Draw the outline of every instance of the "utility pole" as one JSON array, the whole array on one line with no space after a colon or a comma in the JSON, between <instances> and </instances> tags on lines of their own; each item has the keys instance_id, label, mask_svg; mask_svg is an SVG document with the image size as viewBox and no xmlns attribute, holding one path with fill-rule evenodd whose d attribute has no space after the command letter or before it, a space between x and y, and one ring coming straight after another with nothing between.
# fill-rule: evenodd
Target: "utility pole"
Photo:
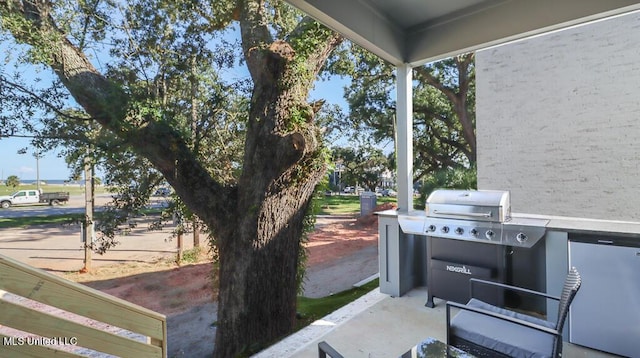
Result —
<instances>
[{"instance_id":1,"label":"utility pole","mask_svg":"<svg viewBox=\"0 0 640 358\"><path fill-rule=\"evenodd\" d=\"M91 149L87 148L87 154L84 159L85 196L85 221L83 229L84 245L84 266L81 272L89 272L91 268L94 221L93 223L94 204L93 169L91 157L90 158Z\"/></svg>"},{"instance_id":2,"label":"utility pole","mask_svg":"<svg viewBox=\"0 0 640 358\"><path fill-rule=\"evenodd\" d=\"M39 159L42 157L38 148L36 146L34 154L32 155L35 157L36 161L36 183L37 189L40 193L40 185L39 164ZM25 148L20 150L16 153L21 154L25 154L27 153L27 149Z\"/></svg>"},{"instance_id":3,"label":"utility pole","mask_svg":"<svg viewBox=\"0 0 640 358\"><path fill-rule=\"evenodd\" d=\"M193 244L194 248L199 247L200 245L200 231L198 219L194 216L193 223Z\"/></svg>"},{"instance_id":4,"label":"utility pole","mask_svg":"<svg viewBox=\"0 0 640 358\"><path fill-rule=\"evenodd\" d=\"M174 224L176 225L177 237L177 251L176 262L179 266L181 264L183 257L183 233L184 235L183 217L181 213L177 212L178 213L174 213Z\"/></svg>"},{"instance_id":5,"label":"utility pole","mask_svg":"<svg viewBox=\"0 0 640 358\"><path fill-rule=\"evenodd\" d=\"M40 184L40 180L39 165L40 153L38 149L36 149L36 151L34 154L36 161L36 175L37 189L40 194L41 192Z\"/></svg>"},{"instance_id":6,"label":"utility pole","mask_svg":"<svg viewBox=\"0 0 640 358\"><path fill-rule=\"evenodd\" d=\"M183 258L183 233L181 232L179 232L177 238L177 254L176 261L179 265L182 262Z\"/></svg>"}]
</instances>

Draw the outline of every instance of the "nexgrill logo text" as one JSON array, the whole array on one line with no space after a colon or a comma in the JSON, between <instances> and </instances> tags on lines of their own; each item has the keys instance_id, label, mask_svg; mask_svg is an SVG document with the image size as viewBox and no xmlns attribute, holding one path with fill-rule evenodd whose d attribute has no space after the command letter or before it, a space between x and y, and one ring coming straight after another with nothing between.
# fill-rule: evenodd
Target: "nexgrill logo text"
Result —
<instances>
[{"instance_id":1,"label":"nexgrill logo text","mask_svg":"<svg viewBox=\"0 0 640 358\"><path fill-rule=\"evenodd\" d=\"M472 274L470 270L465 267L467 266L459 266L447 265L446 268L447 271L453 272L470 275Z\"/></svg>"}]
</instances>

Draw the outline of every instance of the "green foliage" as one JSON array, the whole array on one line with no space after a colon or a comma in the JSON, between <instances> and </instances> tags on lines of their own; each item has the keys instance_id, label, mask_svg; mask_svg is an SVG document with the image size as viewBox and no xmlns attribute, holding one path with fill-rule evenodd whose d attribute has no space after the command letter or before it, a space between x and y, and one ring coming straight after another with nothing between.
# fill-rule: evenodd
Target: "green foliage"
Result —
<instances>
[{"instance_id":1,"label":"green foliage","mask_svg":"<svg viewBox=\"0 0 640 358\"><path fill-rule=\"evenodd\" d=\"M395 67L369 52L351 43L350 51L339 52L339 56L334 57L327 67L332 74L351 77L351 85L345 89L345 97L349 105L349 115L343 118L342 126L349 129L355 137L360 137L364 134L370 134L374 143L394 138L395 98L391 95L395 90Z\"/></svg>"},{"instance_id":2,"label":"green foliage","mask_svg":"<svg viewBox=\"0 0 640 358\"><path fill-rule=\"evenodd\" d=\"M14 175L9 175L11 176L8 176L5 182L5 185L14 189L20 185L20 180L18 176Z\"/></svg>"},{"instance_id":3,"label":"green foliage","mask_svg":"<svg viewBox=\"0 0 640 358\"><path fill-rule=\"evenodd\" d=\"M319 215L350 215L357 216L360 212L360 197L357 195L349 195L341 194L339 195L322 196L316 198L317 204L320 208L318 212ZM397 198L389 197L377 197L377 204L390 203L396 203Z\"/></svg>"},{"instance_id":4,"label":"green foliage","mask_svg":"<svg viewBox=\"0 0 640 358\"><path fill-rule=\"evenodd\" d=\"M418 84L414 91L414 138L421 138L416 141L414 147L417 159L418 177L440 168L474 165L476 160L475 115L475 77L474 54L470 53L447 59L416 68L414 77Z\"/></svg>"},{"instance_id":5,"label":"green foliage","mask_svg":"<svg viewBox=\"0 0 640 358\"><path fill-rule=\"evenodd\" d=\"M318 22L314 21L302 21L297 29L298 36L292 37L289 42L296 54L296 58L300 60L306 59L316 54L319 48L325 47L326 39L334 35L334 32Z\"/></svg>"},{"instance_id":6,"label":"green foliage","mask_svg":"<svg viewBox=\"0 0 640 358\"><path fill-rule=\"evenodd\" d=\"M414 179L418 180L433 171L443 168L474 165L475 160L475 140L474 127L471 134L464 132L463 124L473 127L475 122L475 97L473 55L467 54L414 68L413 111L414 131ZM395 67L353 44L351 53L346 52L339 58L330 63L329 68L332 73L352 76L351 85L345 89L345 95L349 104L350 115L341 117L343 127L355 138L370 137L370 142L375 143L394 140L396 131L395 114L396 106L394 93L396 84Z\"/></svg>"},{"instance_id":7,"label":"green foliage","mask_svg":"<svg viewBox=\"0 0 640 358\"><path fill-rule=\"evenodd\" d=\"M180 263L183 264L195 263L199 262L203 254L203 249L200 247L195 247L193 248L188 250L184 250L182 255L182 259Z\"/></svg>"},{"instance_id":8,"label":"green foliage","mask_svg":"<svg viewBox=\"0 0 640 358\"><path fill-rule=\"evenodd\" d=\"M288 60L287 67L291 70L288 75L283 77L279 83L282 88L287 90L291 90L302 95L301 100L305 100L313 84L318 76L322 73L323 67L319 66L316 59L326 46L328 46L328 40L335 37L335 32L323 25L309 18L303 18L298 24L295 29L287 37L287 42L293 51L293 56ZM315 115L316 110L313 110L306 102L301 105L293 106L293 110L290 114L294 123L309 123Z\"/></svg>"},{"instance_id":9,"label":"green foliage","mask_svg":"<svg viewBox=\"0 0 640 358\"><path fill-rule=\"evenodd\" d=\"M426 199L433 190L440 189L459 189L463 190L468 189L477 189L477 171L475 167L465 168L445 169L439 170L426 177L420 190L420 196L416 202L415 206L424 210Z\"/></svg>"},{"instance_id":10,"label":"green foliage","mask_svg":"<svg viewBox=\"0 0 640 358\"><path fill-rule=\"evenodd\" d=\"M267 8L265 19L268 21L273 38L286 38L298 25L304 15L296 8L288 4L282 0L268 0L266 3L266 10Z\"/></svg>"}]
</instances>

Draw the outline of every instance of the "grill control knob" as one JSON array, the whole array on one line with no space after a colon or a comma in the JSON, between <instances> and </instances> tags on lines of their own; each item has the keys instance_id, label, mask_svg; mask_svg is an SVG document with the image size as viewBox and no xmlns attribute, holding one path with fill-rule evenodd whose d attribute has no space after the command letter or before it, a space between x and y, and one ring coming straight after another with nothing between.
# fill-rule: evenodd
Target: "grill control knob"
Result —
<instances>
[{"instance_id":1,"label":"grill control knob","mask_svg":"<svg viewBox=\"0 0 640 358\"><path fill-rule=\"evenodd\" d=\"M485 234L486 238L490 240L495 236L495 233L491 230L487 230Z\"/></svg>"},{"instance_id":2,"label":"grill control knob","mask_svg":"<svg viewBox=\"0 0 640 358\"><path fill-rule=\"evenodd\" d=\"M458 227L457 229L456 227L455 233L459 235L462 235L464 233L464 229L460 227Z\"/></svg>"},{"instance_id":3,"label":"grill control knob","mask_svg":"<svg viewBox=\"0 0 640 358\"><path fill-rule=\"evenodd\" d=\"M521 243L526 242L528 238L526 234L521 232L516 235L516 240Z\"/></svg>"},{"instance_id":4,"label":"grill control knob","mask_svg":"<svg viewBox=\"0 0 640 358\"><path fill-rule=\"evenodd\" d=\"M474 228L470 230L471 237L472 236L476 238L479 236L479 233L477 229Z\"/></svg>"},{"instance_id":5,"label":"grill control knob","mask_svg":"<svg viewBox=\"0 0 640 358\"><path fill-rule=\"evenodd\" d=\"M433 232L436 231L436 226L432 224L430 225L429 225L427 229L429 232Z\"/></svg>"},{"instance_id":6,"label":"grill control knob","mask_svg":"<svg viewBox=\"0 0 640 358\"><path fill-rule=\"evenodd\" d=\"M449 232L449 228L448 226L444 226L441 228L441 232L446 234L447 233Z\"/></svg>"}]
</instances>

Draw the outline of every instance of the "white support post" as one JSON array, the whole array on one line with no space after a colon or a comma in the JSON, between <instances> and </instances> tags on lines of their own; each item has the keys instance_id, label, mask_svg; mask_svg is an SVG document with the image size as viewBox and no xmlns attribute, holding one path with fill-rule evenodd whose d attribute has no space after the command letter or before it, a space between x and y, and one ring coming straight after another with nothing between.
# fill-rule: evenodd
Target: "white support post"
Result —
<instances>
[{"instance_id":1,"label":"white support post","mask_svg":"<svg viewBox=\"0 0 640 358\"><path fill-rule=\"evenodd\" d=\"M412 67L406 63L397 67L397 93L396 116L397 121L396 132L397 181L398 189L398 205L399 211L405 212L413 210L413 134L412 75Z\"/></svg>"}]
</instances>

